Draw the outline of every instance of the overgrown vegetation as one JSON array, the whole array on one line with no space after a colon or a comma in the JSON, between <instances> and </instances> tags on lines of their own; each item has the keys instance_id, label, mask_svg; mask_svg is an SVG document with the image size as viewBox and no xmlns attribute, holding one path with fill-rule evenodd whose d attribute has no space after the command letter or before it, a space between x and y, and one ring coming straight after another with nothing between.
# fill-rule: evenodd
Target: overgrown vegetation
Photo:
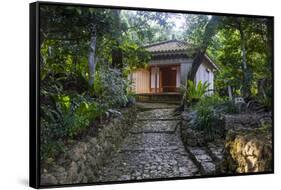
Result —
<instances>
[{"instance_id":1,"label":"overgrown vegetation","mask_svg":"<svg viewBox=\"0 0 281 190\"><path fill-rule=\"evenodd\" d=\"M215 62L220 69L216 72L215 85L215 90L221 96L229 96L229 90L233 96L241 96L247 99L257 99L260 103L270 107L270 102L272 102L272 38L272 20L267 18L216 16L199 15L186 19L192 29L192 30L187 33L189 41L194 44L209 55Z\"/></svg>"},{"instance_id":2,"label":"overgrown vegetation","mask_svg":"<svg viewBox=\"0 0 281 190\"><path fill-rule=\"evenodd\" d=\"M206 97L208 84L200 82L196 85L191 78L182 89L185 104L189 105L196 112L195 125L198 129L204 130L211 139L215 131L215 124L222 114L235 112L233 105L228 99L230 89L231 95L256 99L270 110L272 106L272 23L270 19L260 18L212 16L208 15L177 14L158 12L136 11L69 6L41 5L40 10L40 72L41 160L53 157L63 149L65 143L70 139L78 138L82 133L86 131L110 109L116 109L134 104L134 94L131 90L131 83L127 80L128 75L139 68L146 68L151 56L143 47L149 43L157 42L171 39L172 34L176 34L177 39L186 40L195 50L199 48L203 53L207 53L220 68L215 75L215 96ZM183 29L175 28L178 17L185 23Z\"/></svg>"},{"instance_id":3,"label":"overgrown vegetation","mask_svg":"<svg viewBox=\"0 0 281 190\"><path fill-rule=\"evenodd\" d=\"M272 34L272 20L266 18L240 17L201 15L191 15L186 17L186 35L185 39L203 52L208 54L214 62L218 65L219 69L215 74L215 95L209 96L203 96L204 90L199 94L200 90L196 89L192 83L189 81L184 89L184 103L188 105L193 119L194 127L200 130L204 130L206 135L209 139L213 139L220 126L218 126L219 121L222 114L229 114L237 112L232 99L236 97L243 97L247 103L251 100L257 101L268 110L272 110L272 42L273 37Z\"/></svg>"},{"instance_id":4,"label":"overgrown vegetation","mask_svg":"<svg viewBox=\"0 0 281 190\"><path fill-rule=\"evenodd\" d=\"M41 159L44 160L55 157L59 152L63 151L65 143L80 136L92 127L96 127L95 123L101 120L108 110L117 109L128 106L134 103L134 94L131 90L130 82L127 79L128 74L139 68L144 68L150 58L149 54L142 46L151 41L158 41L160 31L166 31L172 28L166 21L169 17L167 13L121 11L116 9L100 9L87 7L43 5L40 8L40 52L41 56L40 63L40 109L41 125L40 129L41 135Z\"/></svg>"},{"instance_id":5,"label":"overgrown vegetation","mask_svg":"<svg viewBox=\"0 0 281 190\"><path fill-rule=\"evenodd\" d=\"M206 138L210 140L213 140L216 135L221 135L224 129L223 128L220 124L222 123L221 119L223 114L237 113L237 110L233 102L226 99L224 99L216 95L211 95L213 96L207 96L203 97L200 101L195 104L190 108L192 111L191 116L192 114L192 127L197 128L195 129L202 130L206 134Z\"/></svg>"}]
</instances>

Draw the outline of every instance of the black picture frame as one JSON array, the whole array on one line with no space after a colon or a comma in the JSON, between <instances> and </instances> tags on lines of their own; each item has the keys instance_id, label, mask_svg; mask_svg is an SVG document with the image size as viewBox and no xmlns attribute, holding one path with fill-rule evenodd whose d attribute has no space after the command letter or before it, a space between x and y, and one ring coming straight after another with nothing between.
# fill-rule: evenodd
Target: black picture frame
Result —
<instances>
[{"instance_id":1,"label":"black picture frame","mask_svg":"<svg viewBox=\"0 0 281 190\"><path fill-rule=\"evenodd\" d=\"M36 1L38 2L30 3L29 22L30 56L30 62L29 69L30 67L29 87L30 85L29 94L29 186L35 188L46 188L65 187L82 186L106 184L112 184L129 183L153 181L182 180L188 179L203 178L226 177L242 176L249 175L272 174L274 173L274 108L274 16L255 15L209 12L178 10L163 9L135 7L115 6L72 3L46 2ZM40 84L40 69L39 65L40 59L40 37L39 33L40 19L40 6L43 5L69 6L80 7L107 8L110 9L137 10L175 13L196 14L226 16L241 17L266 18L272 20L272 30L273 34L272 53L273 58L272 63L272 92L273 96L272 101L272 128L272 171L268 172L237 174L210 175L186 177L177 177L161 179L129 180L131 181L112 181L108 182L86 183L82 183L59 185L40 185L40 100L39 96Z\"/></svg>"}]
</instances>

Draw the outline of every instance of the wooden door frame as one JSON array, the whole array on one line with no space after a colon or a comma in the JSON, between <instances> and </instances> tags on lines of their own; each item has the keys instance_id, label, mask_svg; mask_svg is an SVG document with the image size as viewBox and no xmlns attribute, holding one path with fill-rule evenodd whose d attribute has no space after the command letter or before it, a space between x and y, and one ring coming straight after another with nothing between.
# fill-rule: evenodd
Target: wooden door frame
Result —
<instances>
[{"instance_id":1,"label":"wooden door frame","mask_svg":"<svg viewBox=\"0 0 281 190\"><path fill-rule=\"evenodd\" d=\"M165 65L151 65L149 68L149 88L150 93L162 93L163 91L163 81L162 83L163 77L163 71L162 73L161 68L166 67L180 67L180 64L169 64ZM152 68L156 68L155 82L154 86L155 85L154 91L152 90L151 83L152 79L151 78ZM159 88L157 88L158 84L157 86L158 82L157 78L157 73L159 74L159 84ZM177 76L177 69L176 71L176 78ZM159 71L159 73L157 71L157 67ZM177 87L175 84L175 88L177 89ZM177 81L177 77L175 80Z\"/></svg>"}]
</instances>

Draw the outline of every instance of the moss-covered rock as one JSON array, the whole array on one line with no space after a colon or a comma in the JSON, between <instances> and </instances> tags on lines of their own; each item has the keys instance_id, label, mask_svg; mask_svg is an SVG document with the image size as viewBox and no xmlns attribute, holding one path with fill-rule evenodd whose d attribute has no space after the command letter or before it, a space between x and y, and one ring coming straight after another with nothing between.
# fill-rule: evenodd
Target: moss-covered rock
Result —
<instances>
[{"instance_id":1,"label":"moss-covered rock","mask_svg":"<svg viewBox=\"0 0 281 190\"><path fill-rule=\"evenodd\" d=\"M271 126L270 126L249 130L229 131L226 135L225 148L224 159L221 166L223 173L233 173L233 172L237 173L260 172L268 172L272 171L272 145Z\"/></svg>"}]
</instances>

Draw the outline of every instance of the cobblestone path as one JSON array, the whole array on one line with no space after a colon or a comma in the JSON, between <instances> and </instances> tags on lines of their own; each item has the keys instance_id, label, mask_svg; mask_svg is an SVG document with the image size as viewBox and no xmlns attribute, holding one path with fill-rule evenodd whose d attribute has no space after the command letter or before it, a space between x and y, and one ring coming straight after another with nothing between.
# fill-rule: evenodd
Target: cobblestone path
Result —
<instances>
[{"instance_id":1,"label":"cobblestone path","mask_svg":"<svg viewBox=\"0 0 281 190\"><path fill-rule=\"evenodd\" d=\"M189 157L189 156L184 147L180 138L179 130L179 126L177 127L179 120L177 117L173 116L173 106L160 104L144 104L145 108L151 108L137 114L137 121L131 129L128 136L125 139L120 149L110 158L106 162L105 166L99 172L99 177L98 181L109 181L150 179L176 177L181 177L199 175L199 170Z\"/></svg>"}]
</instances>

